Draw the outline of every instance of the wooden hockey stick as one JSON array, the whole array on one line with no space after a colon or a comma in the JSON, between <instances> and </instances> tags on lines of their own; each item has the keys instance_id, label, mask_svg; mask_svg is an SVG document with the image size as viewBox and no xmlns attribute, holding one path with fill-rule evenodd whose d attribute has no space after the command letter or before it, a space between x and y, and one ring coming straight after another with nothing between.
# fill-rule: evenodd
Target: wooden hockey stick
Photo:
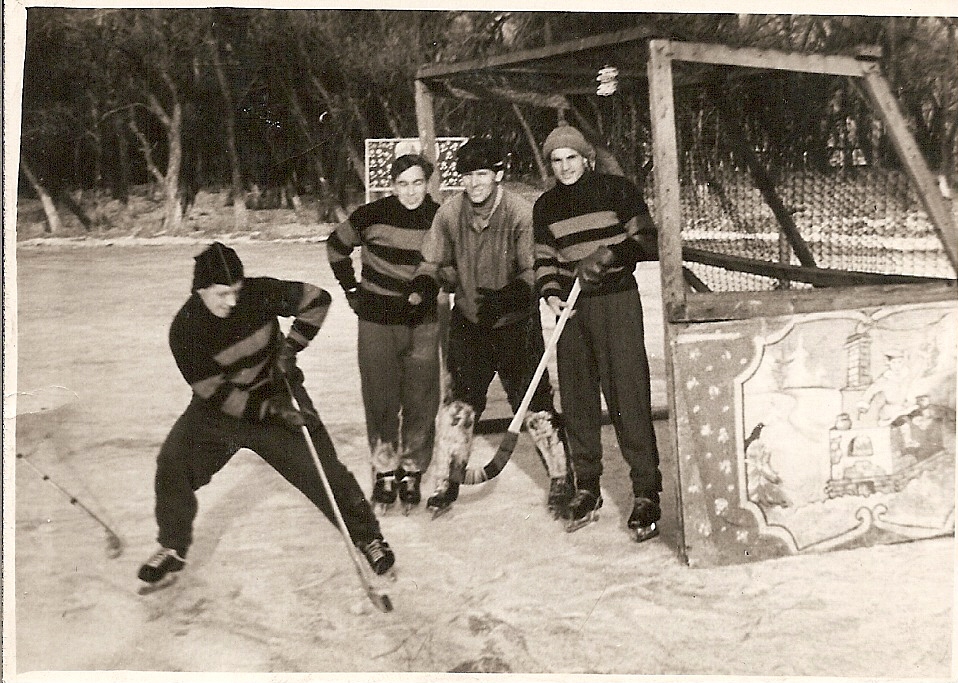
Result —
<instances>
[{"instance_id":1,"label":"wooden hockey stick","mask_svg":"<svg viewBox=\"0 0 958 683\"><path fill-rule=\"evenodd\" d=\"M389 612L394 609L388 595L379 592L375 588L367 575L367 570L357 548L353 544L341 512L335 498L331 487L307 427L304 425L300 427L310 454L329 500L336 519L338 528L345 542L349 556L353 563L363 587L371 602L382 612ZM284 377L283 379L294 408L302 414L300 406L293 393L288 380Z\"/></svg>"},{"instance_id":2,"label":"wooden hockey stick","mask_svg":"<svg viewBox=\"0 0 958 683\"><path fill-rule=\"evenodd\" d=\"M564 308L549 339L542 356L523 398L506 432L494 457L482 469L467 469L463 482L467 485L480 484L498 475L509 461L516 446L523 422L536 390L557 346L558 341L565 326L573 311L574 306L581 290L581 283L576 277Z\"/></svg>"}]
</instances>

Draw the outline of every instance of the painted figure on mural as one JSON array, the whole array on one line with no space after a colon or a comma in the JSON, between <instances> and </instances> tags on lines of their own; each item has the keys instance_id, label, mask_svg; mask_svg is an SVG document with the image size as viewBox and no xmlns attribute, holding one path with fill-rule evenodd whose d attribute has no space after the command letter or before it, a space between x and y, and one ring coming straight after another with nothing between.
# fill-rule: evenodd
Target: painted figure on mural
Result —
<instances>
[{"instance_id":1,"label":"painted figure on mural","mask_svg":"<svg viewBox=\"0 0 958 683\"><path fill-rule=\"evenodd\" d=\"M880 426L890 425L898 430L905 449L914 448L918 446L911 433L911 414L918 408L912 385L912 374L903 351L895 346L885 351L886 369L866 389L857 405L860 419L870 409L873 402L878 402L877 420Z\"/></svg>"},{"instance_id":2,"label":"painted figure on mural","mask_svg":"<svg viewBox=\"0 0 958 683\"><path fill-rule=\"evenodd\" d=\"M759 421L745 441L745 452L747 491L749 500L761 506L770 507L778 506L783 507L790 507L791 501L782 488L782 479L773 467L771 461L772 452L760 437L765 425Z\"/></svg>"}]
</instances>

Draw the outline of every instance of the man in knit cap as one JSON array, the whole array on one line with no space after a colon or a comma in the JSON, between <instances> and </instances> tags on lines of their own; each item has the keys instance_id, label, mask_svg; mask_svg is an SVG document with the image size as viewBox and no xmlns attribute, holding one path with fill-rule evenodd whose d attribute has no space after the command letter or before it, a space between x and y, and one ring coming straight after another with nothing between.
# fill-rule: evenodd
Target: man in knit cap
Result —
<instances>
[{"instance_id":1,"label":"man in knit cap","mask_svg":"<svg viewBox=\"0 0 958 683\"><path fill-rule=\"evenodd\" d=\"M574 531L595 519L603 501L600 490L602 463L600 390L604 396L623 457L628 462L634 501L628 525L640 543L659 534L661 478L658 453L652 419L649 367L644 344L643 314L634 273L637 262L655 254L655 228L640 191L624 177L597 173L593 170L595 149L575 127L564 125L552 130L542 147L557 180L554 187L541 195L534 206L537 289L557 317L562 312L575 278L579 278L583 290L556 349L561 397L577 490L567 510L567 530Z\"/></svg>"},{"instance_id":2,"label":"man in knit cap","mask_svg":"<svg viewBox=\"0 0 958 683\"><path fill-rule=\"evenodd\" d=\"M409 303L428 306L440 288L439 274L445 267L455 269L455 303L450 320L447 363L452 388L436 418L437 437L433 455L437 486L427 505L438 513L446 510L456 500L466 472L474 426L486 406L488 387L497 372L513 411L518 409L544 350L538 304L532 293L534 260L530 203L500 187L504 173L503 154L497 144L485 137L473 137L457 151L457 170L463 176L464 191L440 206L422 246L423 259L410 286ZM525 423L550 476L549 507L555 511L563 508L571 493L567 484L567 457L547 372L538 383Z\"/></svg>"},{"instance_id":3,"label":"man in knit cap","mask_svg":"<svg viewBox=\"0 0 958 683\"><path fill-rule=\"evenodd\" d=\"M439 328L436 297L414 308L407 302L406 291L422 258L420 247L439 206L427 195L427 184L434 166L419 154L402 154L391 164L392 194L358 208L328 237L327 252L330 265L358 319L358 361L368 440L372 458L374 481L372 501L382 509L388 509L399 499L406 513L421 501L420 480L431 459L434 436L434 422L440 399L438 344ZM359 246L362 266L361 282L357 282L350 254Z\"/></svg>"},{"instance_id":4,"label":"man in knit cap","mask_svg":"<svg viewBox=\"0 0 958 683\"><path fill-rule=\"evenodd\" d=\"M394 554L380 533L379 523L354 477L336 457L334 447L302 384L304 378L295 361L296 355L315 337L327 314L332 299L326 291L307 283L260 277L245 278L243 264L234 250L216 241L195 258L192 294L173 319L169 334L170 347L179 370L193 392L192 401L170 431L158 455L155 482L155 510L160 548L139 570L138 578L149 586L163 585L184 567L193 538L192 528L197 512L196 490L207 484L241 447L251 449L298 489L334 523L336 519L300 427L307 426L350 536L378 574L384 573L394 564ZM283 335L276 316L294 318L288 335ZM286 384L290 386L302 411L294 409Z\"/></svg>"}]
</instances>

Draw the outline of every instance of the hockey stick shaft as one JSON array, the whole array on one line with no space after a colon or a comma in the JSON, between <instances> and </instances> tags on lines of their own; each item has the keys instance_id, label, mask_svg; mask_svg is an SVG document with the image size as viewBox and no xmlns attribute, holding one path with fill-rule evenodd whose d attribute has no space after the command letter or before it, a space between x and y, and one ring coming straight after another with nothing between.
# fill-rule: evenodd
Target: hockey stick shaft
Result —
<instances>
[{"instance_id":1,"label":"hockey stick shaft","mask_svg":"<svg viewBox=\"0 0 958 683\"><path fill-rule=\"evenodd\" d=\"M466 484L477 484L496 476L509 460L517 444L522 425L538 386L557 347L558 341L567 322L571 316L581 290L580 280L576 277L564 308L559 317L521 402L494 457L485 467L478 471L467 470Z\"/></svg>"},{"instance_id":2,"label":"hockey stick shaft","mask_svg":"<svg viewBox=\"0 0 958 683\"><path fill-rule=\"evenodd\" d=\"M122 553L123 545L122 541L118 535L107 523L69 491L63 487L42 470L34 464L22 454L18 453L16 457L27 465L42 478L41 479L47 482L68 498L70 503L80 508L104 529L108 537L109 556L112 558L118 557Z\"/></svg>"},{"instance_id":3,"label":"hockey stick shaft","mask_svg":"<svg viewBox=\"0 0 958 683\"><path fill-rule=\"evenodd\" d=\"M358 551L353 544L347 527L323 466L308 429L304 423L300 428L312 460L319 476L335 517L337 526L344 540L348 554L355 568L361 583L368 597L382 612L388 612L392 610L392 606L388 596L381 594L375 589L367 575L362 558L358 557ZM284 383L294 408L301 413L303 413L288 381L284 376Z\"/></svg>"}]
</instances>

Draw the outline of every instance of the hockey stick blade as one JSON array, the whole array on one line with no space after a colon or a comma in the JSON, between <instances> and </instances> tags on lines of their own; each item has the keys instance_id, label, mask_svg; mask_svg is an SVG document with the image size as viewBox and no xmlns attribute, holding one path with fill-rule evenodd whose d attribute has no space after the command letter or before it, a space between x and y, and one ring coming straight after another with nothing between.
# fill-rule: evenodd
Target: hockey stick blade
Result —
<instances>
[{"instance_id":1,"label":"hockey stick blade","mask_svg":"<svg viewBox=\"0 0 958 683\"><path fill-rule=\"evenodd\" d=\"M575 304L581 291L581 284L578 277L574 282L567 300L566 305L558 319L521 402L493 459L480 470L467 469L462 482L467 485L480 484L498 475L509 461L517 444L518 439L525 417L537 388L557 347L558 341L566 324L573 313Z\"/></svg>"},{"instance_id":2,"label":"hockey stick blade","mask_svg":"<svg viewBox=\"0 0 958 683\"><path fill-rule=\"evenodd\" d=\"M367 595L372 603L382 612L387 613L393 611L393 605L388 595L380 593L370 586L367 589Z\"/></svg>"}]
</instances>

